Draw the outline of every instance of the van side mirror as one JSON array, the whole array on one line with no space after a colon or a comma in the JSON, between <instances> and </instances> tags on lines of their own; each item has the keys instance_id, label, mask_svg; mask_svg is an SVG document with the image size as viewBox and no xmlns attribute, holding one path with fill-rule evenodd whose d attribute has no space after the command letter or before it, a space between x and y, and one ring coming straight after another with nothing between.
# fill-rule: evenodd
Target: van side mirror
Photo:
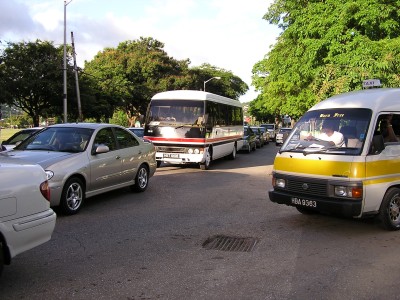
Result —
<instances>
[{"instance_id":1,"label":"van side mirror","mask_svg":"<svg viewBox=\"0 0 400 300\"><path fill-rule=\"evenodd\" d=\"M384 140L382 135L374 135L373 138L371 146L369 153L371 155L379 154L381 152L385 149Z\"/></svg>"}]
</instances>

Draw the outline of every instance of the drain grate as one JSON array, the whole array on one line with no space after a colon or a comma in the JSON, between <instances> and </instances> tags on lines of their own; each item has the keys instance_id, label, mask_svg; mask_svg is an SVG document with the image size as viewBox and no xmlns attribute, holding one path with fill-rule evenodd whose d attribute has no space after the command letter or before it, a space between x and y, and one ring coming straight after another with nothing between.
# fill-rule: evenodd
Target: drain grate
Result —
<instances>
[{"instance_id":1,"label":"drain grate","mask_svg":"<svg viewBox=\"0 0 400 300\"><path fill-rule=\"evenodd\" d=\"M216 235L207 239L202 245L204 249L210 250L233 251L247 252L251 252L254 248L258 241L258 239L250 237L235 237L220 235Z\"/></svg>"}]
</instances>

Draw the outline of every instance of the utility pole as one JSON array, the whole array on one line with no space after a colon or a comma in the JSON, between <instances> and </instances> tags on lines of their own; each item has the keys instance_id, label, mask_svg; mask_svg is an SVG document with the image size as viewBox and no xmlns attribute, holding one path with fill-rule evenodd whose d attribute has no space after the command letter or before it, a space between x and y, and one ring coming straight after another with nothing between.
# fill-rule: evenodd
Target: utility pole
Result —
<instances>
[{"instance_id":1,"label":"utility pole","mask_svg":"<svg viewBox=\"0 0 400 300\"><path fill-rule=\"evenodd\" d=\"M63 109L64 119L64 123L67 123L67 69L66 40L66 9L67 5L73 0L69 0L68 4L66 0L64 0L64 41L63 58L64 62L63 71Z\"/></svg>"},{"instance_id":2,"label":"utility pole","mask_svg":"<svg viewBox=\"0 0 400 300\"><path fill-rule=\"evenodd\" d=\"M71 32L72 47L72 51L74 64L74 68L76 85L77 100L78 106L78 115L79 113L78 121L82 123L83 119L81 107L80 90L79 85L78 74L78 70L76 62L76 54L75 49L73 32Z\"/></svg>"}]
</instances>

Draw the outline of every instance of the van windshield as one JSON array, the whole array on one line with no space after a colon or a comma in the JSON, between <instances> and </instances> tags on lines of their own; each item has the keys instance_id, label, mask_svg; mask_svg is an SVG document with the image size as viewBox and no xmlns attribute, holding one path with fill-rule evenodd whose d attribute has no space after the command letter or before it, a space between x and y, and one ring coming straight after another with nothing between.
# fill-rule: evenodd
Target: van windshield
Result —
<instances>
[{"instance_id":1,"label":"van windshield","mask_svg":"<svg viewBox=\"0 0 400 300\"><path fill-rule=\"evenodd\" d=\"M339 108L333 109L315 110L307 112L296 124L291 133L284 142L280 152L289 151L296 151L303 152L305 155L309 153L321 153L353 155L359 155L363 148L367 131L372 114L370 109Z\"/></svg>"}]
</instances>

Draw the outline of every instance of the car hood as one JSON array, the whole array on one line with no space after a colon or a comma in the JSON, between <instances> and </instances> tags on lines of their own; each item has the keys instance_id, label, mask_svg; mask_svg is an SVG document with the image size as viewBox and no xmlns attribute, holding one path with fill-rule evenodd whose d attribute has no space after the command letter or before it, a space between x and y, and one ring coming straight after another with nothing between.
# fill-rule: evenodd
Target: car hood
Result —
<instances>
[{"instance_id":1,"label":"car hood","mask_svg":"<svg viewBox=\"0 0 400 300\"><path fill-rule=\"evenodd\" d=\"M22 150L12 150L4 153L4 155L20 159L31 162L36 163L40 165L45 169L49 166L73 156L81 154L81 153L58 152L56 151Z\"/></svg>"}]
</instances>

